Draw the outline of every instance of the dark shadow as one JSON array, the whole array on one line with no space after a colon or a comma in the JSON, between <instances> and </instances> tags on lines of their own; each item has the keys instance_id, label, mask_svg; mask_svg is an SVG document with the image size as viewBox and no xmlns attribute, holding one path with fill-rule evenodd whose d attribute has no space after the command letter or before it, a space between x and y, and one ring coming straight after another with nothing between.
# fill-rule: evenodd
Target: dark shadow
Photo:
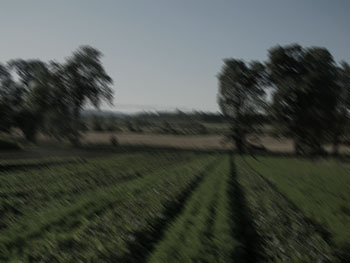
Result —
<instances>
[{"instance_id":1,"label":"dark shadow","mask_svg":"<svg viewBox=\"0 0 350 263\"><path fill-rule=\"evenodd\" d=\"M0 163L0 172L9 171L13 171L26 169L30 169L45 168L56 165L71 164L77 164L86 162L86 160L81 158L76 157L74 158L66 158L58 159L51 158L53 159L48 159L29 161L22 161L16 162Z\"/></svg>"},{"instance_id":2,"label":"dark shadow","mask_svg":"<svg viewBox=\"0 0 350 263\"><path fill-rule=\"evenodd\" d=\"M336 248L335 253L339 261L339 262L344 263L350 263L350 243L345 243Z\"/></svg>"},{"instance_id":3,"label":"dark shadow","mask_svg":"<svg viewBox=\"0 0 350 263\"><path fill-rule=\"evenodd\" d=\"M230 159L230 173L231 175L229 183L229 191L231 211L232 225L232 234L235 239L240 242L240 245L233 251L232 256L232 262L243 262L252 263L263 262L265 258L262 247L262 243L261 239L257 233L253 221L251 220L253 217L251 212L248 206L244 191L238 181L236 168L233 156Z\"/></svg>"}]
</instances>

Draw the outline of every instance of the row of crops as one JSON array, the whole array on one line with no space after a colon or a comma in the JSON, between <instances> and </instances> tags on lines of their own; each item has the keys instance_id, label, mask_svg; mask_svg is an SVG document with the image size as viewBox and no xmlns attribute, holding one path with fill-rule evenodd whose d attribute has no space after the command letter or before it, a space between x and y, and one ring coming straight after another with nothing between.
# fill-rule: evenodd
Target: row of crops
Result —
<instances>
[{"instance_id":1,"label":"row of crops","mask_svg":"<svg viewBox=\"0 0 350 263\"><path fill-rule=\"evenodd\" d=\"M252 158L248 156L232 157L228 155L184 152L156 151L129 154L125 153L106 158L84 160L80 159L62 159L37 161L3 162L0 172L0 262L188 262L337 262L345 262L349 220L348 167L331 162L315 163L288 158L262 157ZM337 170L337 175L331 176L333 169Z\"/></svg>"},{"instance_id":2,"label":"row of crops","mask_svg":"<svg viewBox=\"0 0 350 263\"><path fill-rule=\"evenodd\" d=\"M57 262L95 261L99 260L112 261L119 259L123 261L130 257L131 245L135 240L136 234L152 231L153 222L159 221L171 207L176 207L176 201L208 172L217 161L218 157L206 155L196 156L189 154L163 154L156 154L124 155L108 159L89 161L78 164L53 165L45 168L21 170L13 172L2 172L0 189L1 201L0 255L4 261L10 260Z\"/></svg>"},{"instance_id":3,"label":"row of crops","mask_svg":"<svg viewBox=\"0 0 350 263\"><path fill-rule=\"evenodd\" d=\"M252 215L259 233L264 239L264 253L277 262L350 262L350 168L349 164L335 160L309 160L286 157L274 157L260 156L256 157L244 156L235 158L239 183L247 198L248 205L252 211Z\"/></svg>"},{"instance_id":4,"label":"row of crops","mask_svg":"<svg viewBox=\"0 0 350 263\"><path fill-rule=\"evenodd\" d=\"M228 159L224 158L220 163L204 180L187 203L182 214L178 217L165 234L164 240L159 243L150 257L149 262L229 262L236 246L240 244L233 238L229 194L229 164Z\"/></svg>"}]
</instances>

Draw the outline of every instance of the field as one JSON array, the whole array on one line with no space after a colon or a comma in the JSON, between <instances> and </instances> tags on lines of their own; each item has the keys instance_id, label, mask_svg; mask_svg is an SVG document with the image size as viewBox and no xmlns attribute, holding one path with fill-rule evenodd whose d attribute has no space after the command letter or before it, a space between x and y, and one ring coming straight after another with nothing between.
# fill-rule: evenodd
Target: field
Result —
<instances>
[{"instance_id":1,"label":"field","mask_svg":"<svg viewBox=\"0 0 350 263\"><path fill-rule=\"evenodd\" d=\"M255 185L258 177L263 180L259 186L266 184L266 188L272 188L279 200L288 200L288 205L294 213L299 213L305 216L306 223L315 226L314 232L319 233L323 240L335 248L339 249L338 253L347 253L347 258L349 258L350 224L350 165L342 163L338 161L327 161L303 160L295 158L249 157L244 158L238 158L237 164L242 174L246 174L247 176L255 175L254 181ZM265 206L269 203L259 199L259 203L260 208ZM248 188L252 186L247 183L247 177L245 184ZM287 223L290 224L290 218L287 217ZM283 214L287 210L285 206ZM304 234L309 236L309 232Z\"/></svg>"},{"instance_id":2,"label":"field","mask_svg":"<svg viewBox=\"0 0 350 263\"><path fill-rule=\"evenodd\" d=\"M93 157L104 156L110 152L109 146L111 145L111 137L115 137L119 145L125 147L151 147L160 148L158 147L177 149L185 149L189 150L193 149L204 150L229 150L234 147L232 143L228 142L222 134L214 133L203 135L185 135L163 134L128 132L111 132L107 131L103 132L98 132L90 131L85 133L81 139L83 147L77 148L73 148L66 143L58 142L49 137L42 135L38 136L37 144L29 144L24 140L23 136L20 132L16 131L11 135L0 132L0 137L23 144L23 150L7 150L0 145L0 159L15 159L38 158L73 156ZM292 139L273 137L269 135L262 135L258 137L247 137L252 144L263 145L267 152L293 154L294 151ZM338 151L345 156L350 156L350 149L349 145L341 144ZM326 144L325 148L331 153L331 146ZM218 124L208 124L204 124L213 127L221 126ZM108 146L99 149L95 146Z\"/></svg>"},{"instance_id":3,"label":"field","mask_svg":"<svg viewBox=\"0 0 350 263\"><path fill-rule=\"evenodd\" d=\"M307 160L287 157L249 156L234 156L227 152L182 151L149 148L132 152L120 152L97 158L60 158L0 161L0 262L347 262L350 242L350 164L329 160Z\"/></svg>"}]
</instances>

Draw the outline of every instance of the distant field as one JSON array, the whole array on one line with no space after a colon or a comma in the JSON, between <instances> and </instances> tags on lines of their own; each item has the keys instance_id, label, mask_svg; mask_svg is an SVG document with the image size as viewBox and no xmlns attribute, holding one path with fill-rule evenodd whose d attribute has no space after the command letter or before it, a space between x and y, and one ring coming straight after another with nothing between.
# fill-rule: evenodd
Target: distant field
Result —
<instances>
[{"instance_id":1,"label":"distant field","mask_svg":"<svg viewBox=\"0 0 350 263\"><path fill-rule=\"evenodd\" d=\"M202 149L232 149L233 145L225 140L224 136L220 135L171 135L149 134L126 133L94 132L88 132L84 138L84 142L89 143L109 143L110 138L113 134L122 145L137 145L160 146L168 146L176 148L182 148L189 149L193 148ZM260 136L259 139L260 143L265 146L267 150L274 152L291 153L294 151L292 140L285 138L280 139L269 136ZM350 147L346 146L340 146L340 152L350 154ZM252 143L256 143L254 139ZM331 150L329 146L327 150Z\"/></svg>"},{"instance_id":2,"label":"distant field","mask_svg":"<svg viewBox=\"0 0 350 263\"><path fill-rule=\"evenodd\" d=\"M160 134L145 133L125 132L88 132L83 135L82 140L82 145L100 145L111 146L111 138L115 136L120 146L138 146L165 147L181 149L217 150L226 150L235 148L232 143L228 142L223 135L182 135ZM11 136L4 134L0 135L5 138L11 138L12 140L19 141L24 145L22 150L12 150L0 149L0 159L15 159L38 158L76 156L85 157L106 156L106 148L102 151L87 151L83 148L73 148L66 143L61 143L45 136L39 136L37 145L25 143L20 134L16 134ZM259 145L262 144L268 151L278 153L294 153L293 144L292 140L285 138L277 138L263 135L257 138L248 138L251 142ZM340 145L340 153L350 155L350 146ZM331 146L326 146L327 150L331 152Z\"/></svg>"},{"instance_id":3,"label":"distant field","mask_svg":"<svg viewBox=\"0 0 350 263\"><path fill-rule=\"evenodd\" d=\"M223 142L223 137L219 135L171 135L149 134L125 133L114 134L112 133L92 133L92 132L85 135L84 138L84 142L89 143L109 143L109 140L112 135L115 135L121 145L138 145L161 146L168 146L176 148L182 148L189 149L193 148L202 149L217 149L224 148L228 149L231 145Z\"/></svg>"}]
</instances>

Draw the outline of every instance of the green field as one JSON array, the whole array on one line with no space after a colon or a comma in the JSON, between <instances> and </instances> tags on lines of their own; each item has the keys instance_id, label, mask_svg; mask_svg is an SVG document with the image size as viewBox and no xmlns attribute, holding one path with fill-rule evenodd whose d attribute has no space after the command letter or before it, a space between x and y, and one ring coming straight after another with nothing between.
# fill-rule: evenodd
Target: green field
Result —
<instances>
[{"instance_id":1,"label":"green field","mask_svg":"<svg viewBox=\"0 0 350 263\"><path fill-rule=\"evenodd\" d=\"M349 165L335 161L312 161L283 157L266 157L232 156L226 153L208 153L162 150L154 150L131 153L120 153L113 156L96 159L63 158L57 159L0 162L0 262L283 262L346 262L350 239L350 188Z\"/></svg>"},{"instance_id":2,"label":"green field","mask_svg":"<svg viewBox=\"0 0 350 263\"><path fill-rule=\"evenodd\" d=\"M307 160L292 158L261 157L255 158L246 156L245 158L238 158L237 163L241 170L247 170L241 173L249 173L258 176L262 176L270 187L287 199L294 208L302 213L317 229L325 240L340 251L339 253L349 253L350 235L350 165L332 160Z\"/></svg>"}]
</instances>

